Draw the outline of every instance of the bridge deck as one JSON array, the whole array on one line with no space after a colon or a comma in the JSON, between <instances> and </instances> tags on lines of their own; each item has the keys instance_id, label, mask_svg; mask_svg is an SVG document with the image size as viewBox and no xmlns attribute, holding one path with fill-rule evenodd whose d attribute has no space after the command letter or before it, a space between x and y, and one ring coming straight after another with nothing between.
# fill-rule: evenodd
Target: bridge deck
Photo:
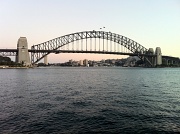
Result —
<instances>
[{"instance_id":1,"label":"bridge deck","mask_svg":"<svg viewBox=\"0 0 180 134\"><path fill-rule=\"evenodd\" d=\"M121 52L117 52L101 51L86 51L82 50L84 51L80 50L33 50L29 49L28 51L30 52L37 53L53 53L57 54L62 53L87 53L102 54L109 54L122 55L137 56L154 56L154 57L157 55L143 54L127 53ZM0 49L0 52L18 52L18 50L16 49ZM162 56L162 58L169 59L174 59L178 60L179 59L178 57L166 56Z\"/></svg>"}]
</instances>

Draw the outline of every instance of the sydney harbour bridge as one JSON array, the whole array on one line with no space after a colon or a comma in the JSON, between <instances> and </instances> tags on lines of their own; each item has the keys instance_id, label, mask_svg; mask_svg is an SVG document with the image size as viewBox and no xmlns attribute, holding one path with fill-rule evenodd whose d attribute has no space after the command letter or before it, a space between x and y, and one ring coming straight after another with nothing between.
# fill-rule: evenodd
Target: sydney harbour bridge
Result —
<instances>
[{"instance_id":1,"label":"sydney harbour bridge","mask_svg":"<svg viewBox=\"0 0 180 134\"><path fill-rule=\"evenodd\" d=\"M39 62L41 59L46 58L51 53L59 54L60 53L86 53L103 54L126 55L133 56L137 56L142 60L143 60L146 66L150 67L154 67L162 64L162 60L165 60L166 64L179 64L179 58L175 57L165 56L162 55L160 47L156 47L155 52L153 48L148 49L143 46L135 41L127 37L117 34L110 32L101 31L97 31L93 30L94 31L86 31L73 33L58 37L54 39L35 45L31 46L31 49L28 49L27 41L26 37L20 37L17 44L17 49L0 49L0 55L3 56L16 56L16 62L21 63L22 63L26 66L32 66Z\"/></svg>"}]
</instances>

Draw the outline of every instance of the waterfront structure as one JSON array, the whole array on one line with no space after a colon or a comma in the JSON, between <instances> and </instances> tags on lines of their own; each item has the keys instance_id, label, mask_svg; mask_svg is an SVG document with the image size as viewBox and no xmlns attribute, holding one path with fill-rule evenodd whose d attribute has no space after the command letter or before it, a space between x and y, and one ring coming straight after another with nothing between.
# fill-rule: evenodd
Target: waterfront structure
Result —
<instances>
[{"instance_id":1,"label":"waterfront structure","mask_svg":"<svg viewBox=\"0 0 180 134\"><path fill-rule=\"evenodd\" d=\"M155 52L156 58L155 57L156 65L161 65L162 63L162 57L161 48L159 47L157 47Z\"/></svg>"},{"instance_id":2,"label":"waterfront structure","mask_svg":"<svg viewBox=\"0 0 180 134\"><path fill-rule=\"evenodd\" d=\"M28 50L28 45L26 37L20 37L18 40L17 45L17 49L18 53L16 57L16 62L21 63L26 66L30 66L31 65L30 58Z\"/></svg>"},{"instance_id":3,"label":"waterfront structure","mask_svg":"<svg viewBox=\"0 0 180 134\"><path fill-rule=\"evenodd\" d=\"M157 57L148 57L148 58L152 64L152 66L156 66L155 59ZM153 48L149 48L149 49L148 53L154 55L155 53Z\"/></svg>"},{"instance_id":4,"label":"waterfront structure","mask_svg":"<svg viewBox=\"0 0 180 134\"><path fill-rule=\"evenodd\" d=\"M146 64L147 67L153 67L157 66L162 65L162 57L161 48L160 47L156 47L155 53L153 48L149 48L149 49L146 53L146 54L150 55L145 58L145 62L149 64ZM154 56L151 56L152 55Z\"/></svg>"}]
</instances>

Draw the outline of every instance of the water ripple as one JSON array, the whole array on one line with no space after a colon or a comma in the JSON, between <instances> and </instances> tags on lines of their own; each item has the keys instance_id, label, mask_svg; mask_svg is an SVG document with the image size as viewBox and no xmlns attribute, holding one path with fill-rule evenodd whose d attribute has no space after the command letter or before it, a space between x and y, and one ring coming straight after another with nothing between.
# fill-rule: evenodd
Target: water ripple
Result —
<instances>
[{"instance_id":1,"label":"water ripple","mask_svg":"<svg viewBox=\"0 0 180 134\"><path fill-rule=\"evenodd\" d=\"M23 133L32 134L50 133L55 134L79 134L104 133L102 134L119 133L180 133L180 99L179 80L180 72L178 68L164 68L160 69L142 68L117 68L54 68L36 69L18 70L14 69L10 70L0 70L3 77L0 77L0 83L1 87L0 94L0 133L5 134Z\"/></svg>"}]
</instances>

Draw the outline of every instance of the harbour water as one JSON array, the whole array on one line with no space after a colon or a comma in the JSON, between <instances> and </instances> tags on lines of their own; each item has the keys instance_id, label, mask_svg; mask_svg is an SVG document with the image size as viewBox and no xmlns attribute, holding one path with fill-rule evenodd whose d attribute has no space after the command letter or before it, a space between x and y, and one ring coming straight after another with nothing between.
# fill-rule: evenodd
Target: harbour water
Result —
<instances>
[{"instance_id":1,"label":"harbour water","mask_svg":"<svg viewBox=\"0 0 180 134\"><path fill-rule=\"evenodd\" d=\"M76 67L52 67L50 68L20 69L0 69L0 133L3 134L27 134L46 134L50 133L55 134L66 134L101 133L105 134L116 133L180 133L180 68L132 68L110 67L96 68Z\"/></svg>"}]
</instances>

